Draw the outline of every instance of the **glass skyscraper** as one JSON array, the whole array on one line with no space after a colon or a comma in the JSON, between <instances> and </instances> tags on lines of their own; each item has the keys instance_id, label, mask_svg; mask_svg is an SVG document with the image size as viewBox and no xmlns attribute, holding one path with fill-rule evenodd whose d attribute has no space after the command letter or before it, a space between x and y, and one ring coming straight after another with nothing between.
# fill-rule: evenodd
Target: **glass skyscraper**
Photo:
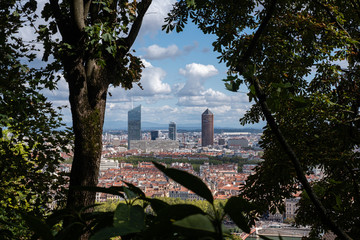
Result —
<instances>
[{"instance_id":1,"label":"glass skyscraper","mask_svg":"<svg viewBox=\"0 0 360 240\"><path fill-rule=\"evenodd\" d=\"M132 109L133 110L128 111L128 149L130 149L130 141L133 140L141 140L141 105L139 105L139 106Z\"/></svg>"},{"instance_id":2,"label":"glass skyscraper","mask_svg":"<svg viewBox=\"0 0 360 240\"><path fill-rule=\"evenodd\" d=\"M177 133L176 127L176 123L174 122L170 122L169 127L169 139L174 140L176 140L176 131Z\"/></svg>"}]
</instances>

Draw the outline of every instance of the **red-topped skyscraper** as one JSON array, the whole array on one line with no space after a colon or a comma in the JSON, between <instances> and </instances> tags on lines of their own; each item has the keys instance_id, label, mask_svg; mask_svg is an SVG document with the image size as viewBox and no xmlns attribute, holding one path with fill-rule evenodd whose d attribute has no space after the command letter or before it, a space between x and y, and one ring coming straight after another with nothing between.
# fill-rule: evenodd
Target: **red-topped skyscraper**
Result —
<instances>
[{"instance_id":1,"label":"red-topped skyscraper","mask_svg":"<svg viewBox=\"0 0 360 240\"><path fill-rule=\"evenodd\" d=\"M213 145L214 137L214 116L212 112L208 109L202 114L202 136L201 143L202 141L202 146L206 146Z\"/></svg>"}]
</instances>

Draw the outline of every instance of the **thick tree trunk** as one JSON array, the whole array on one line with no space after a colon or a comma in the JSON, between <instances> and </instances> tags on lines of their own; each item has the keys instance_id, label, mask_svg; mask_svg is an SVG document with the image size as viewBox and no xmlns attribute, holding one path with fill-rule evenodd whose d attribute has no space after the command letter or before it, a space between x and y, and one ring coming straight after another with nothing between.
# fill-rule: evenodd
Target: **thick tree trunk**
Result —
<instances>
[{"instance_id":1,"label":"thick tree trunk","mask_svg":"<svg viewBox=\"0 0 360 240\"><path fill-rule=\"evenodd\" d=\"M98 182L98 178L101 155L102 147L102 135L105 111L108 85L98 74L93 74L89 75L81 62L78 62L75 66L71 65L72 69L68 73L67 79L69 84L71 110L73 122L73 128L75 136L75 142L74 157L71 171L69 192L67 202L67 208L72 209L76 209L94 204L96 195L94 192L80 191L76 187L83 186L96 186ZM92 63L94 67L96 65Z\"/></svg>"}]
</instances>

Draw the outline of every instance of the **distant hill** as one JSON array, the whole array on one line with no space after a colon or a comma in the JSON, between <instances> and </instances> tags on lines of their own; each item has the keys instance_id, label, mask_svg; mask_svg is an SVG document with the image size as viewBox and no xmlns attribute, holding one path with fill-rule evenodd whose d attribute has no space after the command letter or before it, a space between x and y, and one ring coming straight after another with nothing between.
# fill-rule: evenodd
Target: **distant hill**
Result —
<instances>
[{"instance_id":1,"label":"distant hill","mask_svg":"<svg viewBox=\"0 0 360 240\"><path fill-rule=\"evenodd\" d=\"M214 128L214 133L229 132L244 132L259 133L263 132L262 128L264 124L258 124L256 125L249 125L249 127L242 127L216 126ZM127 121L105 121L104 126L104 131L113 130L123 130L127 131ZM142 131L153 130L168 130L168 124L149 122L145 121L141 123L142 127ZM196 132L201 132L201 124L177 124L177 132L185 132L189 131ZM71 128L72 124L73 123L69 122L65 124Z\"/></svg>"}]
</instances>

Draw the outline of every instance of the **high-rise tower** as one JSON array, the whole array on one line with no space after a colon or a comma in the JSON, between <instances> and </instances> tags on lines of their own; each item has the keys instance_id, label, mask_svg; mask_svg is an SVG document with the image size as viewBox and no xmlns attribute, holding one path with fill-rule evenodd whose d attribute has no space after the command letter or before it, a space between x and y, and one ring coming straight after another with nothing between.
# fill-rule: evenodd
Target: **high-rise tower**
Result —
<instances>
[{"instance_id":1,"label":"high-rise tower","mask_svg":"<svg viewBox=\"0 0 360 240\"><path fill-rule=\"evenodd\" d=\"M208 109L202 114L202 140L201 138L202 146L204 146L213 145L214 135L214 116L212 112Z\"/></svg>"},{"instance_id":2,"label":"high-rise tower","mask_svg":"<svg viewBox=\"0 0 360 240\"><path fill-rule=\"evenodd\" d=\"M139 105L139 106L132 109L133 110L128 111L128 149L130 149L130 140L141 140L141 105Z\"/></svg>"},{"instance_id":3,"label":"high-rise tower","mask_svg":"<svg viewBox=\"0 0 360 240\"><path fill-rule=\"evenodd\" d=\"M176 134L177 132L176 127L176 123L174 122L170 122L169 125L169 139L174 140L176 140Z\"/></svg>"}]
</instances>

